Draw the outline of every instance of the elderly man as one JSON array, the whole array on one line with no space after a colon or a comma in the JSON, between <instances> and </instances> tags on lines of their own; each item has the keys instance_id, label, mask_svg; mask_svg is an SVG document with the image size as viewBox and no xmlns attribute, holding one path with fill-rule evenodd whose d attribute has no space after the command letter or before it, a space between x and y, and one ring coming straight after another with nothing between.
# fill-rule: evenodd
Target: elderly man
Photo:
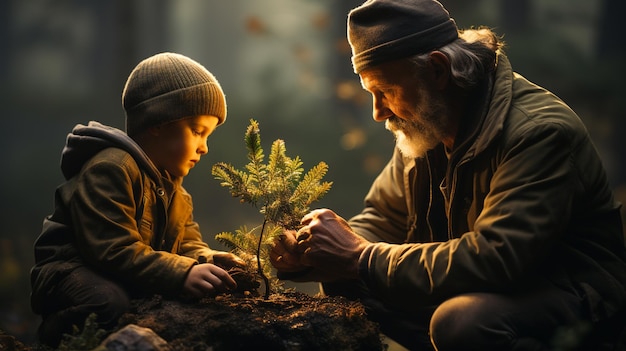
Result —
<instances>
[{"instance_id":1,"label":"elderly man","mask_svg":"<svg viewBox=\"0 0 626 351\"><path fill-rule=\"evenodd\" d=\"M410 349L463 350L547 350L559 346L561 335L570 331L580 349L612 349L624 327L626 299L626 253L618 204L614 200L603 165L582 122L572 110L556 96L513 72L499 39L489 28L460 31L441 4L432 0L369 0L348 14L348 33L354 70L373 99L373 118L396 135L396 151L367 194L363 211L347 222L329 209L316 210L304 217L299 232L288 232L274 244L271 259L281 277L298 281L322 281L325 293L359 299L367 307L370 318L379 322L382 332Z\"/></svg>"}]
</instances>

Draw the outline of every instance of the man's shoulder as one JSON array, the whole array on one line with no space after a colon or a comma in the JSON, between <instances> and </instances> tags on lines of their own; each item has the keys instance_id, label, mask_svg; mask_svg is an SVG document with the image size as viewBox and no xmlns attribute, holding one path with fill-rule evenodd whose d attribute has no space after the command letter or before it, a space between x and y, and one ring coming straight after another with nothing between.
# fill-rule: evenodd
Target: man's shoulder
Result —
<instances>
[{"instance_id":1,"label":"man's shoulder","mask_svg":"<svg viewBox=\"0 0 626 351\"><path fill-rule=\"evenodd\" d=\"M587 130L579 116L567 105L557 97L546 90L539 88L534 92L529 93L518 99L514 99L504 129L509 131L509 136L516 135L526 137L537 134L544 134L549 131L562 134L568 140L575 141L585 139L587 135Z\"/></svg>"}]
</instances>

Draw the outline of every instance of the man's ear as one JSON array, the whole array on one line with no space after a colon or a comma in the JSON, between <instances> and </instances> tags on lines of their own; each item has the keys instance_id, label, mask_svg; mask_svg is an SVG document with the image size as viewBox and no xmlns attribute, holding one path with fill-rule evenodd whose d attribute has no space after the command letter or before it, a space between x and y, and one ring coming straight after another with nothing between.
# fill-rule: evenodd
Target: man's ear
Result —
<instances>
[{"instance_id":1,"label":"man's ear","mask_svg":"<svg viewBox=\"0 0 626 351\"><path fill-rule=\"evenodd\" d=\"M451 73L451 69L450 62L447 56L443 53L439 51L432 51L429 55L435 86L438 90L443 90L447 88L450 81Z\"/></svg>"}]
</instances>

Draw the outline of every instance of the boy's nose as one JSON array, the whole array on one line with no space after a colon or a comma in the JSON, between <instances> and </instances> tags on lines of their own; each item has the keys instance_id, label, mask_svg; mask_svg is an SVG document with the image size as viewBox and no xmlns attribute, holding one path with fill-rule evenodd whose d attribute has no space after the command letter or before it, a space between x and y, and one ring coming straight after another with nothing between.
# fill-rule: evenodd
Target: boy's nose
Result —
<instances>
[{"instance_id":1,"label":"boy's nose","mask_svg":"<svg viewBox=\"0 0 626 351\"><path fill-rule=\"evenodd\" d=\"M200 154L204 154L208 153L209 150L208 143L201 143L198 148L197 152Z\"/></svg>"}]
</instances>

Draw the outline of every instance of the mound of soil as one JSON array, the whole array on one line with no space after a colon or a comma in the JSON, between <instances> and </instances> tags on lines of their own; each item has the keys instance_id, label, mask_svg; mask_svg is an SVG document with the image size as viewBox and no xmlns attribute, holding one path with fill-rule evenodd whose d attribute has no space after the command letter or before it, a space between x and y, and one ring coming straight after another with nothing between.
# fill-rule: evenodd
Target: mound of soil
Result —
<instances>
[{"instance_id":1,"label":"mound of soil","mask_svg":"<svg viewBox=\"0 0 626 351\"><path fill-rule=\"evenodd\" d=\"M338 297L312 296L297 292L272 294L268 300L258 297L243 297L232 295L223 295L191 302L168 300L158 296L148 299L134 301L132 309L120 319L120 326L134 324L151 329L168 343L173 349L182 351L231 350L384 350L377 325L366 318L365 311L361 304Z\"/></svg>"},{"instance_id":2,"label":"mound of soil","mask_svg":"<svg viewBox=\"0 0 626 351\"><path fill-rule=\"evenodd\" d=\"M377 324L367 319L363 305L342 297L314 296L299 292L291 291L270 295L268 299L261 297L255 289L197 300L171 300L158 295L148 298L133 300L130 311L120 318L117 329L104 331L106 336L131 324L150 329L167 342L168 349L180 351L270 350L304 351L309 350L355 350L376 351L385 350ZM0 350L17 351L51 351L43 345L26 345L0 330ZM99 338L87 333L87 336L76 335L77 340L89 339L89 345L99 342Z\"/></svg>"}]
</instances>

